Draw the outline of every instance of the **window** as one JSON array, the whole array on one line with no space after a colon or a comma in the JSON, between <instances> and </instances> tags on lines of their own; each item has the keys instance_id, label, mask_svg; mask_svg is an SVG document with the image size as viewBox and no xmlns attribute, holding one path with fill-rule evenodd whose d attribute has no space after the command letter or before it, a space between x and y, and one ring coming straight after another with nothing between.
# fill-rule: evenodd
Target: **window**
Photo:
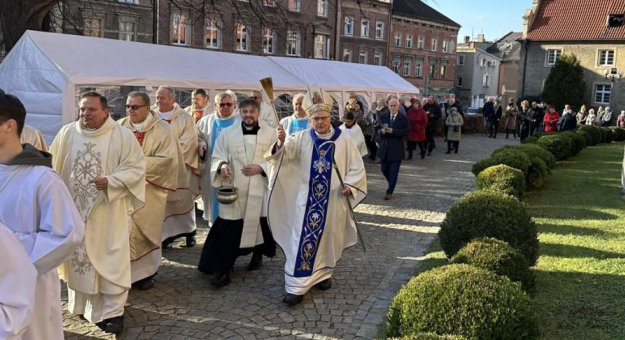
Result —
<instances>
[{"instance_id":1,"label":"window","mask_svg":"<svg viewBox=\"0 0 625 340\"><path fill-rule=\"evenodd\" d=\"M135 23L127 22L121 22L120 20L119 25L119 38L120 40L129 41L135 41L135 35L136 37L135 30Z\"/></svg>"},{"instance_id":2,"label":"window","mask_svg":"<svg viewBox=\"0 0 625 340\"><path fill-rule=\"evenodd\" d=\"M412 66L412 62L410 58L406 58L406 59L404 62L403 72L403 76L410 76L411 66Z\"/></svg>"},{"instance_id":3,"label":"window","mask_svg":"<svg viewBox=\"0 0 625 340\"><path fill-rule=\"evenodd\" d=\"M289 56L299 56L300 54L300 33L296 31L291 31L290 29L287 33L287 50L286 54Z\"/></svg>"},{"instance_id":4,"label":"window","mask_svg":"<svg viewBox=\"0 0 625 340\"><path fill-rule=\"evenodd\" d=\"M245 52L249 51L249 31L246 25L240 23L235 25L235 33L236 31L235 40L235 47L236 51L241 51Z\"/></svg>"},{"instance_id":5,"label":"window","mask_svg":"<svg viewBox=\"0 0 625 340\"><path fill-rule=\"evenodd\" d=\"M401 58L399 57L394 57L392 64L392 68L393 72L398 73L399 73L399 70L401 62Z\"/></svg>"},{"instance_id":6,"label":"window","mask_svg":"<svg viewBox=\"0 0 625 340\"><path fill-rule=\"evenodd\" d=\"M461 76L457 76L456 86L459 88L462 88L463 84L463 77Z\"/></svg>"},{"instance_id":7,"label":"window","mask_svg":"<svg viewBox=\"0 0 625 340\"><path fill-rule=\"evenodd\" d=\"M430 64L430 78L434 79L435 77L436 79L437 73L436 75L437 69L437 65L436 61L432 61L431 59Z\"/></svg>"},{"instance_id":8,"label":"window","mask_svg":"<svg viewBox=\"0 0 625 340\"><path fill-rule=\"evenodd\" d=\"M264 28L263 31L263 52L267 54L274 54L275 52L275 42L276 44L275 34L273 30L268 28Z\"/></svg>"},{"instance_id":9,"label":"window","mask_svg":"<svg viewBox=\"0 0 625 340\"><path fill-rule=\"evenodd\" d=\"M353 29L354 19L350 17L345 17L345 21L344 34L347 36L352 36L353 34Z\"/></svg>"},{"instance_id":10,"label":"window","mask_svg":"<svg viewBox=\"0 0 625 340\"><path fill-rule=\"evenodd\" d=\"M345 48L343 54L343 61L346 62L351 62L352 60L352 54L351 49Z\"/></svg>"},{"instance_id":11,"label":"window","mask_svg":"<svg viewBox=\"0 0 625 340\"><path fill-rule=\"evenodd\" d=\"M369 21L367 20L362 20L361 23L361 37L369 38Z\"/></svg>"},{"instance_id":12,"label":"window","mask_svg":"<svg viewBox=\"0 0 625 340\"><path fill-rule=\"evenodd\" d=\"M207 48L221 48L221 29L217 21L209 20L206 27L205 42Z\"/></svg>"},{"instance_id":13,"label":"window","mask_svg":"<svg viewBox=\"0 0 625 340\"><path fill-rule=\"evenodd\" d=\"M190 27L189 22L187 15L183 14L176 13L172 15L172 43L178 45L185 45L189 44L190 31L189 28Z\"/></svg>"},{"instance_id":14,"label":"window","mask_svg":"<svg viewBox=\"0 0 625 340\"><path fill-rule=\"evenodd\" d=\"M486 66L486 62L487 62L485 58L482 58L480 61L480 67L484 67Z\"/></svg>"},{"instance_id":15,"label":"window","mask_svg":"<svg viewBox=\"0 0 625 340\"><path fill-rule=\"evenodd\" d=\"M490 75L488 74L484 74L483 77L482 82L482 86L485 87L489 87L490 85Z\"/></svg>"},{"instance_id":16,"label":"window","mask_svg":"<svg viewBox=\"0 0 625 340\"><path fill-rule=\"evenodd\" d=\"M123 3L136 4L137 4L137 0L119 0L119 2Z\"/></svg>"},{"instance_id":17,"label":"window","mask_svg":"<svg viewBox=\"0 0 625 340\"><path fill-rule=\"evenodd\" d=\"M409 34L406 37L406 46L404 47L408 48L412 48L413 36Z\"/></svg>"},{"instance_id":18,"label":"window","mask_svg":"<svg viewBox=\"0 0 625 340\"><path fill-rule=\"evenodd\" d=\"M417 48L420 49L424 49L424 38L423 36L419 36L418 39L418 44Z\"/></svg>"},{"instance_id":19,"label":"window","mask_svg":"<svg viewBox=\"0 0 625 340\"><path fill-rule=\"evenodd\" d=\"M601 66L613 66L614 64L614 50L600 50L599 52L598 65Z\"/></svg>"},{"instance_id":20,"label":"window","mask_svg":"<svg viewBox=\"0 0 625 340\"><path fill-rule=\"evenodd\" d=\"M457 63L459 66L463 66L465 62L465 56L463 55L458 55L457 58Z\"/></svg>"},{"instance_id":21,"label":"window","mask_svg":"<svg viewBox=\"0 0 625 340\"><path fill-rule=\"evenodd\" d=\"M601 84L600 85L596 85L595 90L595 102L598 104L610 104L611 94L611 85Z\"/></svg>"},{"instance_id":22,"label":"window","mask_svg":"<svg viewBox=\"0 0 625 340\"><path fill-rule=\"evenodd\" d=\"M562 50L558 49L548 49L547 52L547 56L546 65L549 66L554 66L557 60L562 53Z\"/></svg>"},{"instance_id":23,"label":"window","mask_svg":"<svg viewBox=\"0 0 625 340\"><path fill-rule=\"evenodd\" d=\"M374 54L374 65L381 66L383 62L382 56L382 52L378 51L377 50Z\"/></svg>"},{"instance_id":24,"label":"window","mask_svg":"<svg viewBox=\"0 0 625 340\"><path fill-rule=\"evenodd\" d=\"M384 23L381 22L377 22L376 25L376 39L381 40L385 39L384 38Z\"/></svg>"},{"instance_id":25,"label":"window","mask_svg":"<svg viewBox=\"0 0 625 340\"><path fill-rule=\"evenodd\" d=\"M419 59L417 59L415 63L415 76L418 77L423 77L423 60Z\"/></svg>"},{"instance_id":26,"label":"window","mask_svg":"<svg viewBox=\"0 0 625 340\"><path fill-rule=\"evenodd\" d=\"M315 41L314 58L321 59L328 59L329 57L329 46L330 40L328 36L326 35L321 34L317 34L315 37Z\"/></svg>"},{"instance_id":27,"label":"window","mask_svg":"<svg viewBox=\"0 0 625 340\"><path fill-rule=\"evenodd\" d=\"M103 37L102 20L103 19L95 18L84 18L84 24L83 35L93 37Z\"/></svg>"},{"instance_id":28,"label":"window","mask_svg":"<svg viewBox=\"0 0 625 340\"><path fill-rule=\"evenodd\" d=\"M301 12L301 0L289 0L288 5L288 9L291 11Z\"/></svg>"},{"instance_id":29,"label":"window","mask_svg":"<svg viewBox=\"0 0 625 340\"><path fill-rule=\"evenodd\" d=\"M363 64L367 64L368 54L368 52L366 51L360 51L359 58L359 63Z\"/></svg>"},{"instance_id":30,"label":"window","mask_svg":"<svg viewBox=\"0 0 625 340\"><path fill-rule=\"evenodd\" d=\"M443 41L442 52L445 53L449 53L449 42L447 41Z\"/></svg>"},{"instance_id":31,"label":"window","mask_svg":"<svg viewBox=\"0 0 625 340\"><path fill-rule=\"evenodd\" d=\"M400 33L396 33L395 38L395 46L400 47L401 47L402 34Z\"/></svg>"},{"instance_id":32,"label":"window","mask_svg":"<svg viewBox=\"0 0 625 340\"><path fill-rule=\"evenodd\" d=\"M317 0L317 16L323 17L327 17L328 15L328 0Z\"/></svg>"},{"instance_id":33,"label":"window","mask_svg":"<svg viewBox=\"0 0 625 340\"><path fill-rule=\"evenodd\" d=\"M441 65L440 74L440 78L442 79L446 79L447 71L447 63L445 62L444 61Z\"/></svg>"},{"instance_id":34,"label":"window","mask_svg":"<svg viewBox=\"0 0 625 340\"><path fill-rule=\"evenodd\" d=\"M263 5L266 6L273 7L277 7L277 5L276 0L263 0Z\"/></svg>"},{"instance_id":35,"label":"window","mask_svg":"<svg viewBox=\"0 0 625 340\"><path fill-rule=\"evenodd\" d=\"M436 39L432 39L432 49L430 50L434 51L438 51L437 50L438 46L437 48L438 40Z\"/></svg>"}]
</instances>

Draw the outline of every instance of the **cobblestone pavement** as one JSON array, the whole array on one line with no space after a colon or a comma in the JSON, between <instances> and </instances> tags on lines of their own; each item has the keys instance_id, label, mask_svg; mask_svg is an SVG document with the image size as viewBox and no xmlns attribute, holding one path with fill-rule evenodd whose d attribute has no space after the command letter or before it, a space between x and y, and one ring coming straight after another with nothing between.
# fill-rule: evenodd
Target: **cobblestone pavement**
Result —
<instances>
[{"instance_id":1,"label":"cobblestone pavement","mask_svg":"<svg viewBox=\"0 0 625 340\"><path fill-rule=\"evenodd\" d=\"M492 139L477 136L463 136L459 154L445 155L445 143L439 138L434 156L403 162L393 200L383 201L386 184L378 165L367 164L369 197L357 208L357 215L367 248L366 254L359 245L346 250L334 273L332 289L323 292L313 287L300 305L290 308L281 302L284 292L283 266L284 260L282 253L270 260L265 258L261 271L247 272L245 268L251 256L239 258L232 276L232 283L225 288L215 289L208 284L209 277L199 272L196 268L207 231L205 224L198 229L198 245L193 248L182 248L182 241L164 253L164 266L159 270L154 288L148 291L131 291L125 313L125 330L119 339L266 339L270 338L291 339L370 339L375 336L393 297L401 286L409 280L420 258L434 239L445 213L455 200L474 187L474 177L469 170L474 162L488 156L495 149L503 145L518 143L518 139ZM115 339L75 316L71 316L64 312L64 322L66 339Z\"/></svg>"}]
</instances>

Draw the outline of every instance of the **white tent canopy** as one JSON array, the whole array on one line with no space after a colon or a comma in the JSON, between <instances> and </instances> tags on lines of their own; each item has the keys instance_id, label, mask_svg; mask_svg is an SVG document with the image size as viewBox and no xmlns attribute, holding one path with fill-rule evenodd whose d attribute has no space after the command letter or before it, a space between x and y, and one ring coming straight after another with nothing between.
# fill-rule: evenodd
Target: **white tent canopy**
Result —
<instances>
[{"instance_id":1,"label":"white tent canopy","mask_svg":"<svg viewBox=\"0 0 625 340\"><path fill-rule=\"evenodd\" d=\"M198 88L206 89L211 97L224 89L241 90L262 89L258 80L271 76L277 94L286 91L305 91L308 84L317 84L332 94L342 108L346 102L346 92L355 91L369 100L377 93L404 93L419 94L418 89L385 67L309 59L266 57L209 51L197 49L41 32L27 31L0 65L0 88L19 97L28 111L27 123L40 129L49 142L61 127L76 119L76 94L81 87L96 86L137 86L156 87L164 84L177 88L191 89Z\"/></svg>"}]
</instances>

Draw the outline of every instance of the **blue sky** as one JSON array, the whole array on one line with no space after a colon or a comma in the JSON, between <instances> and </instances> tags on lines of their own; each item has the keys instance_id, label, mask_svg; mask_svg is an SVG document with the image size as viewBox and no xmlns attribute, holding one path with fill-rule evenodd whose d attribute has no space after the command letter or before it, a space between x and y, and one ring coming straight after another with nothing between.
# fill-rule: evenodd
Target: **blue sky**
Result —
<instances>
[{"instance_id":1,"label":"blue sky","mask_svg":"<svg viewBox=\"0 0 625 340\"><path fill-rule=\"evenodd\" d=\"M493 40L498 38L511 31L521 32L523 28L523 21L522 17L526 9L531 8L533 0L425 0L426 3L435 9L461 25L462 27L459 33L458 41L462 41L464 36L471 36L472 28L475 39L479 33L484 33L487 40Z\"/></svg>"}]
</instances>

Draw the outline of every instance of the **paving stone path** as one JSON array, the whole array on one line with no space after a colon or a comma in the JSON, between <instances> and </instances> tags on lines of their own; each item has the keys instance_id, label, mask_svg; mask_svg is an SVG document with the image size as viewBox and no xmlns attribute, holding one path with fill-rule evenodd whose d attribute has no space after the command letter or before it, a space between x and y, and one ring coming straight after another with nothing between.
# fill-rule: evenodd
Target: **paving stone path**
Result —
<instances>
[{"instance_id":1,"label":"paving stone path","mask_svg":"<svg viewBox=\"0 0 625 340\"><path fill-rule=\"evenodd\" d=\"M518 143L518 139L492 139L477 135L463 136L459 154L445 155L445 143L439 138L434 156L403 162L393 200L383 201L386 185L378 165L366 164L369 196L356 210L367 249L366 253L358 246L346 250L334 273L332 289L324 292L312 288L300 305L290 308L281 302L284 292L283 266L284 258L281 252L271 260L265 259L261 271L249 272L244 270L251 256L239 258L232 276L232 283L225 288L215 289L208 284L209 277L199 272L196 268L208 229L205 224L199 225L197 247L184 249L181 242L164 252L164 265L159 271L154 288L148 291L131 291L125 314L125 331L118 339L368 339L375 336L393 297L401 286L409 280L419 260L435 237L440 223L453 202L474 187L474 176L469 172L473 163L488 156L495 149L501 146ZM77 317L64 313L65 339L116 339Z\"/></svg>"}]
</instances>

